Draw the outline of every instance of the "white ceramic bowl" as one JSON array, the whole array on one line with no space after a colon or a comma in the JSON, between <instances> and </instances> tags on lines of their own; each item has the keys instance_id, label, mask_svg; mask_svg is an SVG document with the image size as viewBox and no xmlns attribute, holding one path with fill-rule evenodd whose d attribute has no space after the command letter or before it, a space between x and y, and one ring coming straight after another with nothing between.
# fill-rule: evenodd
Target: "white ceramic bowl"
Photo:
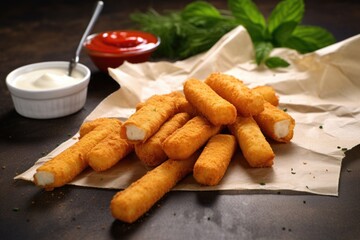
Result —
<instances>
[{"instance_id":1,"label":"white ceramic bowl","mask_svg":"<svg viewBox=\"0 0 360 240\"><path fill-rule=\"evenodd\" d=\"M81 80L75 81L72 85L50 90L25 90L20 88L15 85L15 81L17 77L23 74L37 70L52 68L68 69L69 62L61 61L52 61L50 62L44 62L27 65L16 69L9 73L6 79L6 83L11 95L16 110L20 115L31 118L40 119L45 119L56 118L66 116L78 111L85 105L87 94L87 89L90 79L91 71L84 65L78 63L73 71L78 71L83 77Z\"/></svg>"}]
</instances>

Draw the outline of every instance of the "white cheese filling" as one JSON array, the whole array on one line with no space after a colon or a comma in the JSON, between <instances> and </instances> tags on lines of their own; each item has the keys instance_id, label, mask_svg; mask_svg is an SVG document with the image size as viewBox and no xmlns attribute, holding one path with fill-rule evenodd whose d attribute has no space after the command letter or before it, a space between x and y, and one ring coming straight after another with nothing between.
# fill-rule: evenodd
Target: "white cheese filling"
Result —
<instances>
[{"instance_id":1,"label":"white cheese filling","mask_svg":"<svg viewBox=\"0 0 360 240\"><path fill-rule=\"evenodd\" d=\"M276 137L280 138L284 138L285 137L289 134L290 121L291 120L287 119L275 123L274 126L274 132L276 136Z\"/></svg>"},{"instance_id":2,"label":"white cheese filling","mask_svg":"<svg viewBox=\"0 0 360 240\"><path fill-rule=\"evenodd\" d=\"M132 125L128 124L130 125L126 125L126 134L128 139L131 140L142 140L144 139L146 134L144 130L135 126L136 125Z\"/></svg>"},{"instance_id":3,"label":"white cheese filling","mask_svg":"<svg viewBox=\"0 0 360 240\"><path fill-rule=\"evenodd\" d=\"M40 171L36 173L34 177L36 180L38 186L46 186L54 183L54 177L53 173L44 171Z\"/></svg>"}]
</instances>

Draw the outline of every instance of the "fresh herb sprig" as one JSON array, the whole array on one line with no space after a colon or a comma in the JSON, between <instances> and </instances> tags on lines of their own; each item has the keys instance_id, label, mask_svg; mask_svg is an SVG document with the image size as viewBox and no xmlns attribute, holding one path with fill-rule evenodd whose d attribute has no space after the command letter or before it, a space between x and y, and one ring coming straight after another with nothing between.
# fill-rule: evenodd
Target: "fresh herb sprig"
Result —
<instances>
[{"instance_id":1,"label":"fresh herb sprig","mask_svg":"<svg viewBox=\"0 0 360 240\"><path fill-rule=\"evenodd\" d=\"M145 13L138 12L134 13L130 16L133 21L139 24L142 30L150 32L160 37L161 43L155 54L159 57L164 57L174 59L183 59L205 51L209 49L225 34L237 26L238 24L232 16L220 13L220 11L210 4L202 1L199 1L188 4L182 11L171 11L161 14L152 9Z\"/></svg>"},{"instance_id":2,"label":"fresh herb sprig","mask_svg":"<svg viewBox=\"0 0 360 240\"><path fill-rule=\"evenodd\" d=\"M281 58L276 56L271 56L272 49L279 47L285 47L294 49L302 53L308 53L324 47L334 43L335 39L331 33L321 27L315 26L305 26L301 24L305 10L304 0L281 0L275 7L267 20L265 18L252 0L228 0L228 6L229 10L219 10L210 3L203 1L192 2L180 11L174 11L161 14L152 9L145 13L136 12L130 16L133 21L139 24L142 30L154 33L161 38L161 43L156 53L158 57L164 57L174 59L183 59L210 49L223 35L239 25L243 25L247 30L252 40L255 50L255 60L258 65L264 64L270 68L285 67L290 66L288 62Z\"/></svg>"}]
</instances>

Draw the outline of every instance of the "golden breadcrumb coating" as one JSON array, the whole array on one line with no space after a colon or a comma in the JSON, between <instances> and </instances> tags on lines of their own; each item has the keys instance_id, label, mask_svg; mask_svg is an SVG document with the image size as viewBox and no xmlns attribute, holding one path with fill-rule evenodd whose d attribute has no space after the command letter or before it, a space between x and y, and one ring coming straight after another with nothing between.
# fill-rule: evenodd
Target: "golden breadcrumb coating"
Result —
<instances>
[{"instance_id":1,"label":"golden breadcrumb coating","mask_svg":"<svg viewBox=\"0 0 360 240\"><path fill-rule=\"evenodd\" d=\"M275 106L278 106L279 104L279 98L276 93L274 89L270 86L258 86L256 87L251 89L253 93L254 92L255 92L263 96L264 100L270 103Z\"/></svg>"},{"instance_id":2,"label":"golden breadcrumb coating","mask_svg":"<svg viewBox=\"0 0 360 240\"><path fill-rule=\"evenodd\" d=\"M210 138L204 149L197 160L194 166L193 175L196 181L201 184L213 186L219 183L223 177L228 167L234 153L236 149L236 140L233 135L225 134L217 134Z\"/></svg>"},{"instance_id":3,"label":"golden breadcrumb coating","mask_svg":"<svg viewBox=\"0 0 360 240\"><path fill-rule=\"evenodd\" d=\"M132 143L136 143L145 142L149 138L155 133L156 133L163 123L165 122L176 113L176 106L175 101L173 97L168 95L156 95L147 100L142 107L128 118L123 124L121 128L121 136L127 140Z\"/></svg>"},{"instance_id":4,"label":"golden breadcrumb coating","mask_svg":"<svg viewBox=\"0 0 360 240\"><path fill-rule=\"evenodd\" d=\"M192 78L187 80L184 84L184 93L187 100L204 116L214 125L224 125L233 123L235 120L237 115L237 111L234 105L230 103L221 97L205 83L196 79Z\"/></svg>"},{"instance_id":5,"label":"golden breadcrumb coating","mask_svg":"<svg viewBox=\"0 0 360 240\"><path fill-rule=\"evenodd\" d=\"M114 120L111 118L98 118L93 120L85 122L80 126L79 132L80 138L81 138L94 129L100 125L104 124L105 123L110 123Z\"/></svg>"},{"instance_id":6,"label":"golden breadcrumb coating","mask_svg":"<svg viewBox=\"0 0 360 240\"><path fill-rule=\"evenodd\" d=\"M70 147L52 159L46 162L36 170L34 177L34 182L35 184L48 190L52 190L56 187L63 186L72 180L88 166L87 155L99 142L105 138L112 132L119 128L119 120L115 119L110 119L110 121L106 121L106 124L101 124L85 135L80 140Z\"/></svg>"},{"instance_id":7,"label":"golden breadcrumb coating","mask_svg":"<svg viewBox=\"0 0 360 240\"><path fill-rule=\"evenodd\" d=\"M194 155L184 161L178 161L170 159L164 162L160 165L147 173L142 177L124 190L117 193L111 201L110 207L113 217L124 222L131 223L135 221L145 213L159 200L168 192L183 178L192 171L195 161L197 156Z\"/></svg>"},{"instance_id":8,"label":"golden breadcrumb coating","mask_svg":"<svg viewBox=\"0 0 360 240\"><path fill-rule=\"evenodd\" d=\"M169 136L176 130L183 126L190 118L189 114L185 112L179 113L175 115L161 126L161 128L150 138L146 142L137 144L135 146L135 151L138 157L145 165L154 167L162 163L168 158L162 148L162 144L165 139Z\"/></svg>"},{"instance_id":9,"label":"golden breadcrumb coating","mask_svg":"<svg viewBox=\"0 0 360 240\"><path fill-rule=\"evenodd\" d=\"M196 116L188 121L184 126L178 129L172 134L167 138L164 141L162 145L164 151L169 158L176 159L185 159L189 157L206 143L209 138L216 134L221 130L222 126L214 126L205 118L201 116Z\"/></svg>"},{"instance_id":10,"label":"golden breadcrumb coating","mask_svg":"<svg viewBox=\"0 0 360 240\"><path fill-rule=\"evenodd\" d=\"M290 142L293 136L295 124L295 121L289 114L267 102L264 105L264 111L253 117L254 118L262 131L266 136L276 141L281 142Z\"/></svg>"},{"instance_id":11,"label":"golden breadcrumb coating","mask_svg":"<svg viewBox=\"0 0 360 240\"><path fill-rule=\"evenodd\" d=\"M132 152L134 148L133 144L129 143L126 139L121 138L120 133L120 129L121 125L120 123L118 128L117 128L101 141L88 153L87 158L89 165L93 170L98 171L104 171L112 167L126 156L131 152Z\"/></svg>"},{"instance_id":12,"label":"golden breadcrumb coating","mask_svg":"<svg viewBox=\"0 0 360 240\"><path fill-rule=\"evenodd\" d=\"M235 106L239 114L245 117L253 116L263 111L263 105L264 101L263 97L255 92L253 92L241 81L233 76L220 73L211 73L205 81L215 92Z\"/></svg>"},{"instance_id":13,"label":"golden breadcrumb coating","mask_svg":"<svg viewBox=\"0 0 360 240\"><path fill-rule=\"evenodd\" d=\"M255 120L251 117L244 117L238 116L235 123L228 126L233 135L236 137L241 150L245 158L251 167L271 167L273 164L273 160L275 155L270 145L265 138Z\"/></svg>"}]
</instances>

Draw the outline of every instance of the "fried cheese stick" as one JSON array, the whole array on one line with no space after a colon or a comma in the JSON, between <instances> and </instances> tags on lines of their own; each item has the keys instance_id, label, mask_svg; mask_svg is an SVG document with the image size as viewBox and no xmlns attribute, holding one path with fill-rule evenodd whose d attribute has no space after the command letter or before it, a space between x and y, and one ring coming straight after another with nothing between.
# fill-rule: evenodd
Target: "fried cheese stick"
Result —
<instances>
[{"instance_id":1,"label":"fried cheese stick","mask_svg":"<svg viewBox=\"0 0 360 240\"><path fill-rule=\"evenodd\" d=\"M176 101L177 109L178 112L185 112L193 116L199 115L199 113L193 105L187 100L183 94L180 97L180 95L176 97Z\"/></svg>"},{"instance_id":2,"label":"fried cheese stick","mask_svg":"<svg viewBox=\"0 0 360 240\"><path fill-rule=\"evenodd\" d=\"M153 101L157 101L165 96L166 97L171 97L176 98L176 99L180 97L184 97L182 93L180 92L174 91L167 94L157 95L153 95L145 101L143 102L139 102L136 106L136 111L137 111L145 105L151 103Z\"/></svg>"},{"instance_id":3,"label":"fried cheese stick","mask_svg":"<svg viewBox=\"0 0 360 240\"><path fill-rule=\"evenodd\" d=\"M93 148L102 140L119 127L117 119L112 119L108 124L102 124L96 127L91 131L84 136L77 142L73 145L52 159L46 162L36 170L36 172L34 175L34 183L38 186L45 188L45 190L52 190L56 187L60 187L68 183L73 179L88 166L88 163L86 157L89 151Z\"/></svg>"},{"instance_id":4,"label":"fried cheese stick","mask_svg":"<svg viewBox=\"0 0 360 240\"><path fill-rule=\"evenodd\" d=\"M197 155L195 154L187 159L182 161L178 161L170 159L164 162L160 165L147 173L142 177L124 190L117 193L111 201L110 207L113 217L124 222L131 223L135 221L145 213L159 200L168 192L183 178L192 171Z\"/></svg>"},{"instance_id":5,"label":"fried cheese stick","mask_svg":"<svg viewBox=\"0 0 360 240\"><path fill-rule=\"evenodd\" d=\"M164 96L168 97L170 95L172 98L172 94L171 93L169 94L157 95L153 95L145 101L143 102L139 102L136 106L136 111L140 110L141 108L147 104L161 100Z\"/></svg>"},{"instance_id":6,"label":"fried cheese stick","mask_svg":"<svg viewBox=\"0 0 360 240\"><path fill-rule=\"evenodd\" d=\"M90 167L94 170L98 172L100 171L104 171L112 167L131 152L132 152L134 148L133 144L129 143L126 139L121 138L120 134L120 130L121 124L118 125L120 126L114 130L116 131L111 132L108 136L98 143L95 147L91 149L87 156L87 160Z\"/></svg>"},{"instance_id":7,"label":"fried cheese stick","mask_svg":"<svg viewBox=\"0 0 360 240\"><path fill-rule=\"evenodd\" d=\"M162 147L167 156L172 159L185 159L189 157L196 151L206 143L209 138L216 134L221 130L222 126L215 126L210 123L207 119L201 116L196 116L191 119L182 127L178 129L172 134L163 141Z\"/></svg>"},{"instance_id":8,"label":"fried cheese stick","mask_svg":"<svg viewBox=\"0 0 360 240\"><path fill-rule=\"evenodd\" d=\"M223 177L226 171L234 153L236 148L236 140L233 135L225 134L217 134L210 138L204 149L197 160L194 166L193 175L196 181L201 184L213 186L219 183Z\"/></svg>"},{"instance_id":9,"label":"fried cheese stick","mask_svg":"<svg viewBox=\"0 0 360 240\"><path fill-rule=\"evenodd\" d=\"M275 155L270 145L266 140L255 120L251 117L244 117L238 116L235 123L228 126L233 135L236 137L241 150L245 158L251 167L271 167L273 164L273 160Z\"/></svg>"},{"instance_id":10,"label":"fried cheese stick","mask_svg":"<svg viewBox=\"0 0 360 240\"><path fill-rule=\"evenodd\" d=\"M205 83L196 79L192 78L187 80L184 84L184 93L187 100L204 116L214 125L224 125L233 123L236 119L237 113L235 106L230 103L221 97Z\"/></svg>"},{"instance_id":11,"label":"fried cheese stick","mask_svg":"<svg viewBox=\"0 0 360 240\"><path fill-rule=\"evenodd\" d=\"M181 127L190 119L190 115L184 112L183 113L179 113L175 115L161 126L159 130L151 137L144 143L140 143L135 145L135 152L138 157L145 165L153 167L158 165L165 161L168 158L162 148L162 142L176 130Z\"/></svg>"},{"instance_id":12,"label":"fried cheese stick","mask_svg":"<svg viewBox=\"0 0 360 240\"><path fill-rule=\"evenodd\" d=\"M264 134L274 140L279 142L283 142L287 143L292 139L295 125L295 121L289 114L267 102L264 105L264 111L253 117Z\"/></svg>"},{"instance_id":13,"label":"fried cheese stick","mask_svg":"<svg viewBox=\"0 0 360 240\"><path fill-rule=\"evenodd\" d=\"M219 95L231 103L235 106L239 114L245 117L253 116L263 111L263 106L264 100L262 96L256 93L251 91L243 82L236 78L230 75L219 73L211 73L204 82L207 84Z\"/></svg>"},{"instance_id":14,"label":"fried cheese stick","mask_svg":"<svg viewBox=\"0 0 360 240\"><path fill-rule=\"evenodd\" d=\"M265 100L275 106L278 106L279 104L279 99L275 92L274 88L273 88L269 86L258 86L256 87L251 89L253 93L254 92L255 92L263 96L264 100Z\"/></svg>"},{"instance_id":15,"label":"fried cheese stick","mask_svg":"<svg viewBox=\"0 0 360 240\"><path fill-rule=\"evenodd\" d=\"M79 130L80 138L81 138L94 129L99 126L99 125L108 123L114 121L110 118L98 118L84 123L81 125Z\"/></svg>"},{"instance_id":16,"label":"fried cheese stick","mask_svg":"<svg viewBox=\"0 0 360 240\"><path fill-rule=\"evenodd\" d=\"M138 102L140 103L136 104L135 110L137 111L141 109L145 104L145 102Z\"/></svg>"},{"instance_id":17,"label":"fried cheese stick","mask_svg":"<svg viewBox=\"0 0 360 240\"><path fill-rule=\"evenodd\" d=\"M156 95L147 100L143 106L137 111L128 118L123 124L121 128L121 137L127 139L131 143L136 143L145 142L149 138L156 132L157 132L161 125L176 113L176 105L173 97L166 95Z\"/></svg>"},{"instance_id":18,"label":"fried cheese stick","mask_svg":"<svg viewBox=\"0 0 360 240\"><path fill-rule=\"evenodd\" d=\"M173 97L176 105L176 112L186 112L190 114L192 116L198 115L198 113L194 107L188 102L183 94L179 92L172 92L168 94L165 94ZM141 102L136 105L136 111L137 111L145 105L145 102ZM150 99L153 97L149 98Z\"/></svg>"}]
</instances>

